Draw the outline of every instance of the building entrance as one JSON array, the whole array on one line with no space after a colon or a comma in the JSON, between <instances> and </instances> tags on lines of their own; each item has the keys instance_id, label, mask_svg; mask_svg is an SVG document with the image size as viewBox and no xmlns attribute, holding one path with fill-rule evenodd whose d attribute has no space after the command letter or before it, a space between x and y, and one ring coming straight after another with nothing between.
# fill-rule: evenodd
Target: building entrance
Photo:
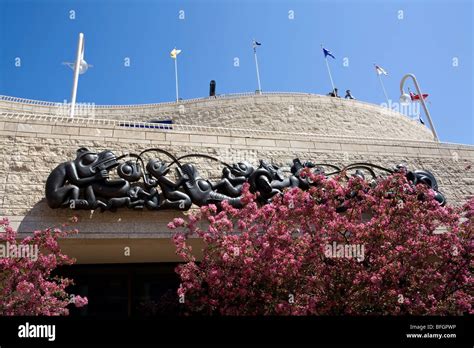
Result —
<instances>
[{"instance_id":1,"label":"building entrance","mask_svg":"<svg viewBox=\"0 0 474 348\"><path fill-rule=\"evenodd\" d=\"M59 268L57 274L73 279L75 284L68 288L68 292L76 295L87 296L89 302L87 306L80 308L71 307L70 316L105 317L142 317L158 315L178 315L181 309L176 291L179 285L179 278L174 270L178 263L146 263L144 264L103 264L75 265Z\"/></svg>"}]
</instances>

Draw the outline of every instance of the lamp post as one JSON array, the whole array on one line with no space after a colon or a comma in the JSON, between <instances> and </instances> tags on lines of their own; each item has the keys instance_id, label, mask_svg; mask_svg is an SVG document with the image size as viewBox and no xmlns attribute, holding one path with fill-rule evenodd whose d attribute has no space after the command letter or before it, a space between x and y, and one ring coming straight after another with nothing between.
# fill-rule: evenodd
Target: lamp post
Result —
<instances>
[{"instance_id":1,"label":"lamp post","mask_svg":"<svg viewBox=\"0 0 474 348\"><path fill-rule=\"evenodd\" d=\"M400 83L400 94L401 92L400 101L403 105L411 101L411 97L405 92L403 87L405 82L406 82L407 78L411 78L413 81L419 97L419 99L422 105L430 125L431 130L433 134L435 141L439 142L438 136L427 107L422 93L415 75L410 73L405 75L402 79Z\"/></svg>"}]
</instances>

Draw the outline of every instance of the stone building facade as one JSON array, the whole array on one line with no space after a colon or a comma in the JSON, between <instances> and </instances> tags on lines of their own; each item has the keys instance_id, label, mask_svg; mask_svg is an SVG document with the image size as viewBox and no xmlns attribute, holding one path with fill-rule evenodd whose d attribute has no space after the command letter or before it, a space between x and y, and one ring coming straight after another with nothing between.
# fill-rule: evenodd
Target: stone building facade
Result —
<instances>
[{"instance_id":1,"label":"stone building facade","mask_svg":"<svg viewBox=\"0 0 474 348\"><path fill-rule=\"evenodd\" d=\"M190 153L208 154L230 163L246 160L257 165L259 159L265 159L287 169L294 158L342 166L357 162L369 162L389 168L404 162L412 169L425 169L431 171L438 180L439 188L451 204L460 204L474 194L474 146L434 142L430 131L418 122L396 112L374 105L361 102L307 94L272 93L260 95L240 95L149 105L79 107L77 117L69 119L64 105L0 96L0 216L8 216L14 228L24 235L38 229L60 225L74 214L79 216L79 234L65 239L62 243L64 250L84 264L151 262L178 262L170 238L172 233L166 226L171 219L184 213L168 211L136 211L123 208L116 212L74 211L67 209L49 209L44 198L44 186L49 173L60 163L73 159L78 148L85 147L99 151L110 149L116 154L137 153L150 147L161 148L179 156ZM222 166L202 158L195 160L203 177L214 178L220 177ZM130 256L123 254L124 245L132 249ZM172 121L172 124L156 123L157 120Z\"/></svg>"}]
</instances>

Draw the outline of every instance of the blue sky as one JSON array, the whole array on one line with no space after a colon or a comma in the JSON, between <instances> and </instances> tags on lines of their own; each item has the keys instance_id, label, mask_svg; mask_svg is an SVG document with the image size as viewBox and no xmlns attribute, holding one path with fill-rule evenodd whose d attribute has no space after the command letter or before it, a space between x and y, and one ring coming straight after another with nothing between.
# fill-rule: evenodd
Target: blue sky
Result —
<instances>
[{"instance_id":1,"label":"blue sky","mask_svg":"<svg viewBox=\"0 0 474 348\"><path fill-rule=\"evenodd\" d=\"M373 67L375 61L390 73L384 80L389 97L398 102L400 78L410 71L417 76L424 93L429 93L429 106L441 141L474 144L473 97L473 6L470 0L351 1L255 0L132 1L112 0L81 1L37 0L0 0L0 94L60 102L71 97L72 71L60 62L73 61L79 32L84 32L86 40L86 60L94 65L79 81L78 102L101 104L133 104L171 101L175 99L174 66L168 52L175 46L183 50L179 58L180 97L185 99L207 96L210 79L217 80L217 94L255 91L256 80L251 41L254 37L263 44L258 50L263 91L290 91L326 94L331 88L320 44L324 44L338 59L330 61L335 84L341 92L350 88L357 99L378 104L383 103L385 99ZM14 66L16 57L21 58L21 67ZM70 19L70 10L75 11L75 19ZM131 59L129 68L124 63L126 58ZM235 58L239 58L239 67L234 66ZM186 17L179 19L181 9ZM344 58L348 59L348 66L344 66Z\"/></svg>"}]
</instances>

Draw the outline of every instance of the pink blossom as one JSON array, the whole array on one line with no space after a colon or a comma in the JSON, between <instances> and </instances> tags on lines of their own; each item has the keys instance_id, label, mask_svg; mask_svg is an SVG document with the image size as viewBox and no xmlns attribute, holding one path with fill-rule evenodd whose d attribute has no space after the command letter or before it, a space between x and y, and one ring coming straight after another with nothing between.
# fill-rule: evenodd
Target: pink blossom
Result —
<instances>
[{"instance_id":1,"label":"pink blossom","mask_svg":"<svg viewBox=\"0 0 474 348\"><path fill-rule=\"evenodd\" d=\"M82 307L88 304L88 300L87 298L76 295L74 298L74 303L76 307Z\"/></svg>"},{"instance_id":2,"label":"pink blossom","mask_svg":"<svg viewBox=\"0 0 474 348\"><path fill-rule=\"evenodd\" d=\"M38 253L29 257L13 257L0 259L0 282L0 315L43 315L47 316L54 315L68 315L69 311L67 307L70 302L66 289L69 285L73 284L72 280L60 277L53 277L52 272L59 266L69 265L73 263L73 259L62 253L57 239L75 232L71 231L63 231L57 228L34 232L32 236L27 237L21 240L17 239L17 233L10 227L7 219L1 219L0 224L0 244L8 242L12 248L20 245L38 248ZM87 299L76 295L76 306L83 306L87 304Z\"/></svg>"},{"instance_id":3,"label":"pink blossom","mask_svg":"<svg viewBox=\"0 0 474 348\"><path fill-rule=\"evenodd\" d=\"M474 250L474 198L460 208L447 206L442 207L434 200L431 190L423 185L412 186L401 172L378 180L373 187L363 180L342 175L328 179L305 170L305 175L315 184L306 192L296 188L286 190L282 196L275 196L270 204L260 206L246 184L243 189L244 208L238 210L224 203L219 211L215 206L201 207L200 211L188 217L188 223L179 223L185 233L177 233L174 238L177 254L185 261L176 270L182 280L177 294L186 295L185 309L190 313L230 315L361 315L369 314L390 315L458 315L473 312L474 296L469 290L474 284L469 268L470 258ZM326 257L324 248L332 243L364 246L364 260L342 257ZM204 244L201 260L198 264L187 240L190 236L201 237ZM347 210L342 213L336 212L343 200ZM442 226L448 232L441 234L432 233ZM289 294L293 294L296 302L289 304ZM207 229L202 230L197 227L202 220Z\"/></svg>"}]
</instances>

